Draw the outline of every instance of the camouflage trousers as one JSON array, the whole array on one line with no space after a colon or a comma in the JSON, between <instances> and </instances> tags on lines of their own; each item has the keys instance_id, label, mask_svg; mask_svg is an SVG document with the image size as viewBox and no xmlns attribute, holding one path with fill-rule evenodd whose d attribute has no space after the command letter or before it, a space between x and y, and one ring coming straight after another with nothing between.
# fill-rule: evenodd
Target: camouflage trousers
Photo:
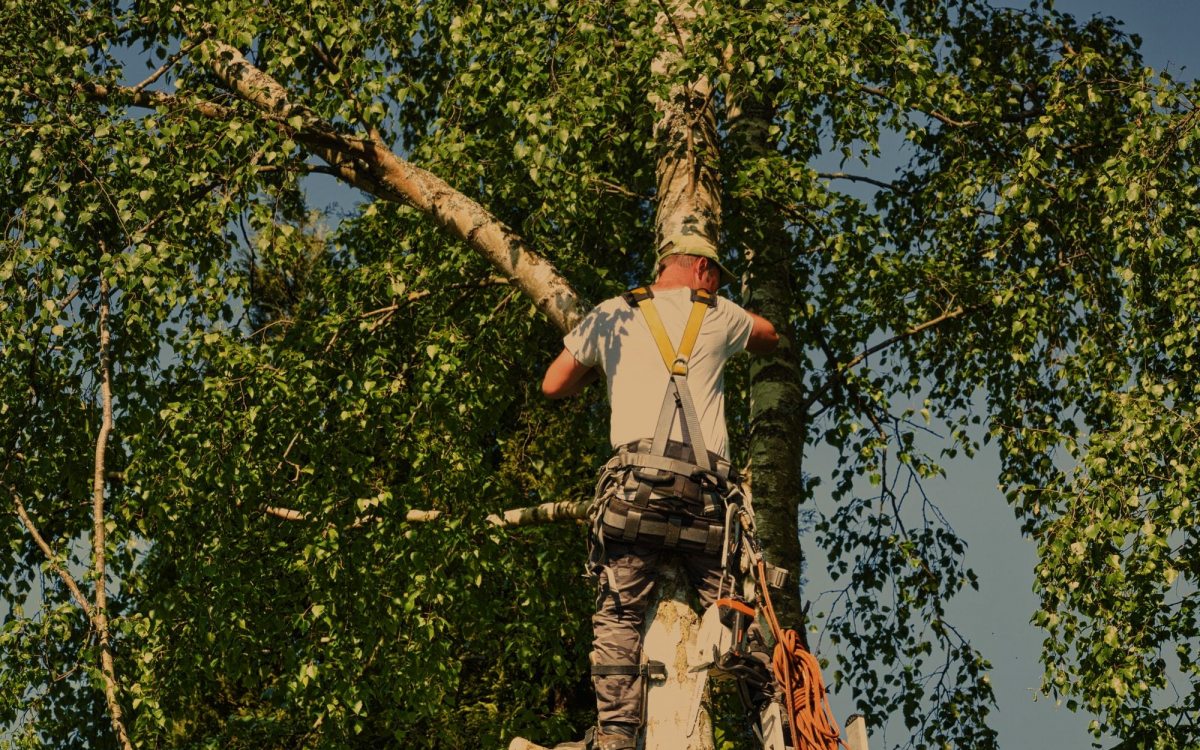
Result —
<instances>
[{"instance_id":1,"label":"camouflage trousers","mask_svg":"<svg viewBox=\"0 0 1200 750\"><path fill-rule=\"evenodd\" d=\"M652 601L659 571L664 566L678 562L686 574L690 585L698 595L702 612L717 599L722 575L720 555L672 552L654 544L631 543L609 540L605 547L607 557L605 574L600 576L600 594L592 620L594 637L591 661L593 665L638 664L641 660L642 630L648 608ZM593 675L600 727L613 723L640 726L643 722L644 677L639 675ZM750 642L763 643L758 627L756 623L750 627ZM760 657L765 671L769 675L768 658L764 650Z\"/></svg>"}]
</instances>

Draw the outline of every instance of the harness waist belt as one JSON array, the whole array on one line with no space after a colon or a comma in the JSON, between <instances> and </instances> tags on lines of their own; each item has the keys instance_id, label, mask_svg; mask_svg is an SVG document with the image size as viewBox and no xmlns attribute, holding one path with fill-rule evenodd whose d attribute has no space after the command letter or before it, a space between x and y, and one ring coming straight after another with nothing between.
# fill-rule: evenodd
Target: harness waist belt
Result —
<instances>
[{"instance_id":1,"label":"harness waist belt","mask_svg":"<svg viewBox=\"0 0 1200 750\"><path fill-rule=\"evenodd\" d=\"M650 452L652 448L652 440L644 439L620 446L617 454L623 465L664 470L689 477L705 474L727 481L732 475L730 462L716 453L708 452L712 470L706 470L692 461L692 452L689 446L675 441L669 441L662 455L656 455Z\"/></svg>"},{"instance_id":2,"label":"harness waist belt","mask_svg":"<svg viewBox=\"0 0 1200 750\"><path fill-rule=\"evenodd\" d=\"M612 538L629 543L652 540L660 543L666 548L672 549L686 546L712 556L718 553L724 540L724 524L714 523L684 523L690 520L678 515L631 509L625 512L608 506L604 511L602 522L607 531L611 530Z\"/></svg>"}]
</instances>

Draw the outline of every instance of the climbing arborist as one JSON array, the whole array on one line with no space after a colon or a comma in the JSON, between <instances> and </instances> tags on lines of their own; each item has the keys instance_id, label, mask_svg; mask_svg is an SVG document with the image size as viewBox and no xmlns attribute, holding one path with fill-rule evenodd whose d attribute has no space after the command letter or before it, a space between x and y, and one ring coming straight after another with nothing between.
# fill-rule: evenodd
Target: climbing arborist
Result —
<instances>
[{"instance_id":1,"label":"climbing arborist","mask_svg":"<svg viewBox=\"0 0 1200 750\"><path fill-rule=\"evenodd\" d=\"M616 453L606 465L598 481L589 566L599 585L591 660L599 724L584 742L571 744L601 750L632 750L643 722L647 666L641 656L641 630L659 567L675 557L682 565L704 608L713 604L721 584L724 501L735 479L728 463L723 367L736 352L771 353L779 338L772 323L715 293L720 285L731 278L710 241L689 227L666 239L658 250L655 282L599 304L564 339L564 348L546 372L541 389L550 398L570 397L604 374L611 407L610 440Z\"/></svg>"}]
</instances>

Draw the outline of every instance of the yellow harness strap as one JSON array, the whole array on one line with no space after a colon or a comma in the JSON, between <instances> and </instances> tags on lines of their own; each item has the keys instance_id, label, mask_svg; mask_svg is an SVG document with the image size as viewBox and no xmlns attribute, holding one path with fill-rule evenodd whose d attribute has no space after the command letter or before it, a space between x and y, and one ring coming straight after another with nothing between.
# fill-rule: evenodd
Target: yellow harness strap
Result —
<instances>
[{"instance_id":1,"label":"yellow harness strap","mask_svg":"<svg viewBox=\"0 0 1200 750\"><path fill-rule=\"evenodd\" d=\"M673 347L661 318L653 302L653 297L648 288L640 287L631 291L629 295L643 312L644 318L658 348L665 365L672 374L686 376L688 371L688 362L698 337L705 313L709 307L714 306L715 300L709 292L701 289L693 290L693 305L678 350Z\"/></svg>"}]
</instances>

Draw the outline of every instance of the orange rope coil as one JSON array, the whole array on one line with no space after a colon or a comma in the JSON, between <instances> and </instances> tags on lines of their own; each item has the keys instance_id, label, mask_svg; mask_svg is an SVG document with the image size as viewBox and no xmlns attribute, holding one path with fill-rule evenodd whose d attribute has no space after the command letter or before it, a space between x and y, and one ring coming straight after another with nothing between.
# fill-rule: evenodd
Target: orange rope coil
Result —
<instances>
[{"instance_id":1,"label":"orange rope coil","mask_svg":"<svg viewBox=\"0 0 1200 750\"><path fill-rule=\"evenodd\" d=\"M788 721L792 730L792 742L796 750L837 750L838 746L847 747L840 737L840 730L832 714L818 663L814 655L804 648L798 633L792 629L783 630L779 624L768 592L765 563L760 555L756 563L761 592L762 610L776 641L773 656L773 669L783 689Z\"/></svg>"}]
</instances>

